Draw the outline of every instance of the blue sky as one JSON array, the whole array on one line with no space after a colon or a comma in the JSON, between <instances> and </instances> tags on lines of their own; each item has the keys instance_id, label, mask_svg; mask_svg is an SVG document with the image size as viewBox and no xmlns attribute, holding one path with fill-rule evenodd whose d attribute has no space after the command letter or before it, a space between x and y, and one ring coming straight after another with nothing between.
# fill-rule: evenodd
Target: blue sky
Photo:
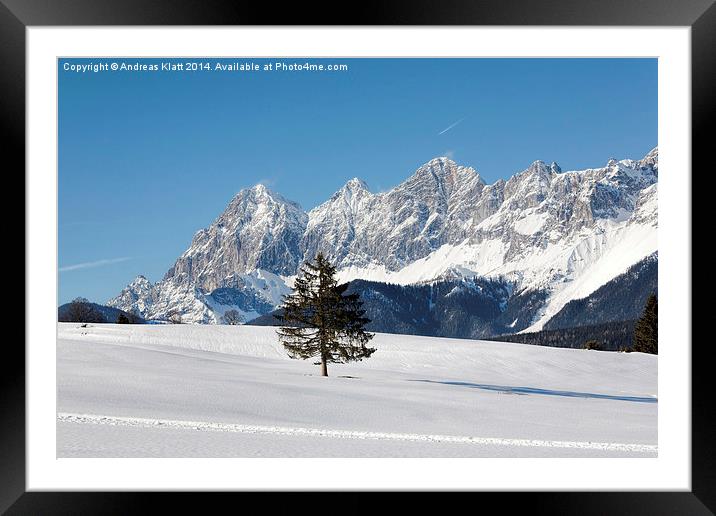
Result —
<instances>
[{"instance_id":1,"label":"blue sky","mask_svg":"<svg viewBox=\"0 0 716 516\"><path fill-rule=\"evenodd\" d=\"M81 296L103 303L140 273L157 282L189 244L195 232L211 223L238 191L260 182L309 209L321 203L353 176L365 180L373 191L388 190L412 174L416 168L433 157L447 155L461 164L472 166L490 183L525 169L533 160L556 161L564 171L604 165L609 158L640 158L657 144L657 59L346 59L310 60L314 63L347 63L349 71L333 72L106 71L81 73L64 69L66 65L98 63L104 59L71 59L58 62L59 210L59 303ZM302 59L195 59L212 67L217 62L307 62ZM141 64L180 63L185 60L144 59Z\"/></svg>"}]
</instances>

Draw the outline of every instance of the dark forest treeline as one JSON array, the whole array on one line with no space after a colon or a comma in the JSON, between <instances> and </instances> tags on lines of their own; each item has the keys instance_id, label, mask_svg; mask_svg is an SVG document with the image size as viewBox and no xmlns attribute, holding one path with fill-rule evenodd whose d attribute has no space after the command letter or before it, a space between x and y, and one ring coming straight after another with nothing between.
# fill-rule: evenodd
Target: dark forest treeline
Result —
<instances>
[{"instance_id":1,"label":"dark forest treeline","mask_svg":"<svg viewBox=\"0 0 716 516\"><path fill-rule=\"evenodd\" d=\"M58 309L58 322L104 323L113 323L142 324L147 321L135 314L129 313L116 308L91 302L83 298L77 298L71 302L61 305Z\"/></svg>"},{"instance_id":2,"label":"dark forest treeline","mask_svg":"<svg viewBox=\"0 0 716 516\"><path fill-rule=\"evenodd\" d=\"M632 266L624 273L616 277L584 298L570 301L544 325L544 330L550 330L598 324L616 321L626 321L639 318L647 300L651 294L658 294L658 259L656 253Z\"/></svg>"},{"instance_id":3,"label":"dark forest treeline","mask_svg":"<svg viewBox=\"0 0 716 516\"><path fill-rule=\"evenodd\" d=\"M540 291L513 293L511 284L503 280L496 280L476 277L446 280L414 285L400 285L362 280L350 281L347 293L360 295L366 315L371 321L367 326L368 331L377 332L459 338L480 338L522 329L529 325L533 315L544 303L547 293ZM281 314L280 310L249 321L250 325L274 326L280 324L273 314Z\"/></svg>"},{"instance_id":4,"label":"dark forest treeline","mask_svg":"<svg viewBox=\"0 0 716 516\"><path fill-rule=\"evenodd\" d=\"M371 319L368 331L456 338L489 339L561 347L582 347L587 340L596 340L604 349L615 350L632 347L634 320L639 318L649 295L656 292L658 279L658 259L655 253L636 264L585 298L569 302L545 324L543 331L527 335L514 335L530 325L547 299L548 292L539 290L515 292L511 283L500 279L472 278L452 278L424 284L400 285L362 280L351 281L348 292L360 294L367 317ZM248 322L253 325L278 325L277 321L271 313Z\"/></svg>"},{"instance_id":5,"label":"dark forest treeline","mask_svg":"<svg viewBox=\"0 0 716 516\"><path fill-rule=\"evenodd\" d=\"M609 351L629 350L633 347L634 331L636 320L629 320L625 321L616 321L594 325L588 325L570 328L563 328L530 333L505 335L489 338L489 340L565 348L584 348L589 341L596 341L598 349Z\"/></svg>"}]
</instances>

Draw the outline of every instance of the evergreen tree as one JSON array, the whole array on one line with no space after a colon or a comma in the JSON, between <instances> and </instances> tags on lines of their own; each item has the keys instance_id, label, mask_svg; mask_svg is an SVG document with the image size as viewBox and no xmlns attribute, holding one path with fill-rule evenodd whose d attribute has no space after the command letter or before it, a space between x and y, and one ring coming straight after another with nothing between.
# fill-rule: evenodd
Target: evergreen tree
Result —
<instances>
[{"instance_id":1,"label":"evergreen tree","mask_svg":"<svg viewBox=\"0 0 716 516\"><path fill-rule=\"evenodd\" d=\"M656 296L653 294L648 298L642 315L636 324L634 332L634 340L633 351L655 354L658 354L658 305Z\"/></svg>"},{"instance_id":2,"label":"evergreen tree","mask_svg":"<svg viewBox=\"0 0 716 516\"><path fill-rule=\"evenodd\" d=\"M223 319L224 323L230 325L237 325L241 324L242 320L241 314L238 310L232 309L224 313Z\"/></svg>"},{"instance_id":3,"label":"evergreen tree","mask_svg":"<svg viewBox=\"0 0 716 516\"><path fill-rule=\"evenodd\" d=\"M120 324L130 324L130 320L129 319L124 313L120 312L117 319L117 323Z\"/></svg>"},{"instance_id":4,"label":"evergreen tree","mask_svg":"<svg viewBox=\"0 0 716 516\"><path fill-rule=\"evenodd\" d=\"M302 266L294 284L294 292L284 297L283 312L276 316L283 324L277 332L282 343L291 358L298 359L318 357L322 376L328 376L327 363L344 363L370 357L376 349L365 347L374 335L365 331L365 325L371 321L364 317L365 312L358 294L345 294L348 284L338 285L335 275L336 269L320 252L313 263L308 262Z\"/></svg>"},{"instance_id":5,"label":"evergreen tree","mask_svg":"<svg viewBox=\"0 0 716 516\"><path fill-rule=\"evenodd\" d=\"M583 344L583 349L590 350L598 350L602 352L603 348L600 343L597 340L591 339L587 341Z\"/></svg>"}]
</instances>

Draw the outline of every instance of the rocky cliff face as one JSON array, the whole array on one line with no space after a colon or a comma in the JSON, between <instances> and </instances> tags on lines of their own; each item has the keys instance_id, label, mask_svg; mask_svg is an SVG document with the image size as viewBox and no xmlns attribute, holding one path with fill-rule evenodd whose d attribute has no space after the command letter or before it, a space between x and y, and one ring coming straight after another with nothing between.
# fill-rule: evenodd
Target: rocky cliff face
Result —
<instances>
[{"instance_id":1,"label":"rocky cliff face","mask_svg":"<svg viewBox=\"0 0 716 516\"><path fill-rule=\"evenodd\" d=\"M535 330L576 295L586 295L656 250L658 152L656 148L640 160L609 160L604 167L563 173L557 164L537 161L508 180L487 185L473 168L460 166L446 157L436 158L421 166L411 177L388 192L373 194L359 178L350 180L326 202L305 214L298 205L260 185L240 192L209 227L196 233L189 249L183 253L161 281L153 285L140 276L108 304L148 318L166 318L170 312L181 312L187 322L218 323L227 309L239 309L246 318L280 304L280 295L290 291L287 284L302 262L322 252L337 265L342 280L363 279L410 285L457 273L465 276L504 277L519 291L547 291L547 302L532 316Z\"/></svg>"},{"instance_id":2,"label":"rocky cliff face","mask_svg":"<svg viewBox=\"0 0 716 516\"><path fill-rule=\"evenodd\" d=\"M304 260L321 251L341 268L350 267L382 266L391 271L396 271L433 251L445 243L462 241L466 234L465 221L469 218L486 185L473 169L460 166L446 158L436 158L422 166L408 179L389 192L378 194L370 193L365 184L356 179L350 181L328 201L310 212L308 226L303 239Z\"/></svg>"},{"instance_id":3,"label":"rocky cliff face","mask_svg":"<svg viewBox=\"0 0 716 516\"><path fill-rule=\"evenodd\" d=\"M234 197L225 210L209 227L196 233L190 246L178 259L172 268L166 273L164 280L190 284L205 291L225 286L234 286L239 275L259 269L268 270L277 274L293 274L301 262L302 253L299 245L309 219L298 204L289 201L260 184L250 189L244 190Z\"/></svg>"},{"instance_id":4,"label":"rocky cliff face","mask_svg":"<svg viewBox=\"0 0 716 516\"><path fill-rule=\"evenodd\" d=\"M122 307L121 309L129 313L140 315L148 313L149 309L153 304L154 291L153 286L145 276L138 276L120 292L118 296L112 299L109 305L117 308Z\"/></svg>"}]
</instances>

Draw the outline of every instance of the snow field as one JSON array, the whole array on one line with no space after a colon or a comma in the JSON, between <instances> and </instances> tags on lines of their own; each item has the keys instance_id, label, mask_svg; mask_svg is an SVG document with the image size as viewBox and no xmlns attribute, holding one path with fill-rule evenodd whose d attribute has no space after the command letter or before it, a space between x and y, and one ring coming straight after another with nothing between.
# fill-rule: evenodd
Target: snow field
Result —
<instances>
[{"instance_id":1,"label":"snow field","mask_svg":"<svg viewBox=\"0 0 716 516\"><path fill-rule=\"evenodd\" d=\"M273 328L244 326L158 325L94 325L84 328L72 323L60 323L58 333L58 456L532 456L654 456L657 451L656 357L637 353L627 354L527 346L518 344L379 334L370 343L378 349L370 359L348 365L329 365L329 378L318 377L318 366L286 357Z\"/></svg>"}]
</instances>

